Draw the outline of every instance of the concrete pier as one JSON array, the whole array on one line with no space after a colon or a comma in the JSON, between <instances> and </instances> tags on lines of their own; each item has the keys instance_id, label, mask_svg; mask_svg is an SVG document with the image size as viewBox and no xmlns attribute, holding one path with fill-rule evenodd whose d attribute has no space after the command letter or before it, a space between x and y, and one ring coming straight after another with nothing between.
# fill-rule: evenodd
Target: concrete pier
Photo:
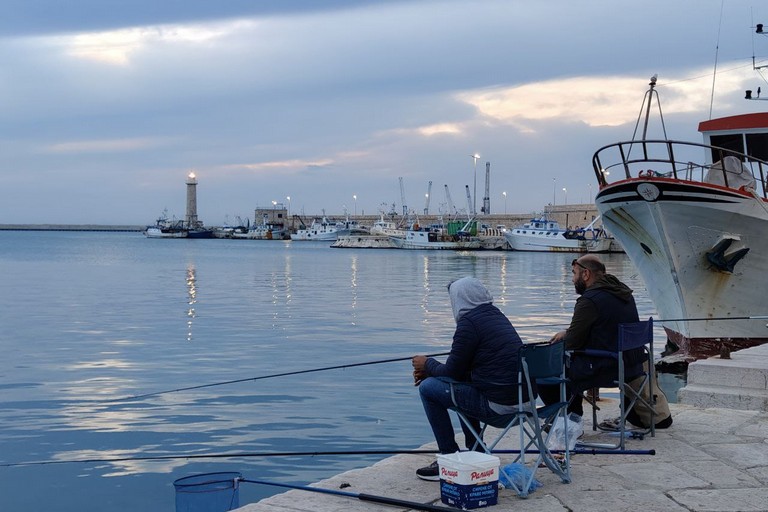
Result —
<instances>
[{"instance_id":1,"label":"concrete pier","mask_svg":"<svg viewBox=\"0 0 768 512\"><path fill-rule=\"evenodd\" d=\"M763 395L768 376L768 345L733 353L731 360L713 359L692 363L689 368L689 384L679 392L682 403L670 404L674 421L671 428L657 431L656 436L627 440L627 449L655 450L657 455L575 455L572 460L572 483L564 484L546 468L540 468L536 476L544 485L524 500L510 490L500 489L498 504L484 510L513 510L521 512L668 512L721 512L768 511L768 413L763 402L755 398ZM347 472L312 485L355 493L364 493L441 506L438 483L421 481L415 475L415 470L435 459L430 455L398 455L381 461L371 467ZM292 490L240 508L240 512L272 512L405 511L410 509L369 503L352 498L339 497L299 490ZM588 413L585 417L585 441L616 441L609 434L592 431ZM598 420L617 416L618 402L602 399ZM503 448L514 448L515 434L507 434ZM733 399L739 390L750 399ZM507 464L509 455L502 455L502 464Z\"/></svg>"}]
</instances>

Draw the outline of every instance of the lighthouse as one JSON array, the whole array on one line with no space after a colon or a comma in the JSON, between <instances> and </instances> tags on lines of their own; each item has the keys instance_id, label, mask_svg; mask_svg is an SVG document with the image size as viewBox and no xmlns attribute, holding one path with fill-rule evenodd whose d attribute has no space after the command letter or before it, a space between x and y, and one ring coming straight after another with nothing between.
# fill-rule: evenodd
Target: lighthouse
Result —
<instances>
[{"instance_id":1,"label":"lighthouse","mask_svg":"<svg viewBox=\"0 0 768 512\"><path fill-rule=\"evenodd\" d=\"M195 229L201 226L198 219L197 210L197 200L196 193L197 181L194 172L190 172L186 183L187 187L186 202L186 223L188 229Z\"/></svg>"}]
</instances>

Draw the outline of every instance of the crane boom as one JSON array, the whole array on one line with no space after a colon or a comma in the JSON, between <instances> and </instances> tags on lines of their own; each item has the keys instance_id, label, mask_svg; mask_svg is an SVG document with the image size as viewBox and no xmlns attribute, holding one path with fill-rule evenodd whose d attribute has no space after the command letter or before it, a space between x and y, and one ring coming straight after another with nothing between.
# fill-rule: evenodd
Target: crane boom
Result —
<instances>
[{"instance_id":1,"label":"crane boom","mask_svg":"<svg viewBox=\"0 0 768 512\"><path fill-rule=\"evenodd\" d=\"M475 212L473 207L471 193L468 185L465 185L468 205L468 211L473 218L475 216Z\"/></svg>"},{"instance_id":2,"label":"crane boom","mask_svg":"<svg viewBox=\"0 0 768 512\"><path fill-rule=\"evenodd\" d=\"M481 211L486 215L490 214L490 162L486 162L485 188L485 194L483 200L483 206Z\"/></svg>"},{"instance_id":3,"label":"crane boom","mask_svg":"<svg viewBox=\"0 0 768 512\"><path fill-rule=\"evenodd\" d=\"M455 215L455 207L452 201L448 186L446 183L444 186L445 190L445 194L448 208L448 213L449 217L453 215Z\"/></svg>"},{"instance_id":4,"label":"crane boom","mask_svg":"<svg viewBox=\"0 0 768 512\"><path fill-rule=\"evenodd\" d=\"M428 215L428 212L430 203L431 195L432 183L431 179L428 183L428 188L427 192L425 196L425 200L424 215Z\"/></svg>"},{"instance_id":5,"label":"crane boom","mask_svg":"<svg viewBox=\"0 0 768 512\"><path fill-rule=\"evenodd\" d=\"M401 200L403 211L403 217L407 216L407 206L405 197L405 193L403 179L402 177L399 177L399 184L400 188Z\"/></svg>"}]
</instances>

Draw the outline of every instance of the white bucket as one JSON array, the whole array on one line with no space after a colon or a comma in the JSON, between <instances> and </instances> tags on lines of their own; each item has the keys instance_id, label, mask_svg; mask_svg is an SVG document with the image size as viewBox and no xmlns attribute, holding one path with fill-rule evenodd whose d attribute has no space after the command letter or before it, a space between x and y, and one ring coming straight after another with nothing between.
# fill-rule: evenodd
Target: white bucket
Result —
<instances>
[{"instance_id":1,"label":"white bucket","mask_svg":"<svg viewBox=\"0 0 768 512\"><path fill-rule=\"evenodd\" d=\"M497 504L498 494L499 458L495 456L473 451L452 453L437 456L441 483L441 499L443 503L465 509L473 509Z\"/></svg>"}]
</instances>

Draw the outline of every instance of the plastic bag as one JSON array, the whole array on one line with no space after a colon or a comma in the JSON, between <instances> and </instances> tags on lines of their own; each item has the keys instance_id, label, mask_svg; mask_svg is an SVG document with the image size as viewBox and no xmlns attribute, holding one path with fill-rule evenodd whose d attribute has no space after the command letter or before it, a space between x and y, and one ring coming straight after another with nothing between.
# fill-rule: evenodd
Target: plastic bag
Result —
<instances>
[{"instance_id":1,"label":"plastic bag","mask_svg":"<svg viewBox=\"0 0 768 512\"><path fill-rule=\"evenodd\" d=\"M530 469L524 465L519 463L511 463L502 467L499 476L499 483L504 486L504 488L516 490L523 488L531 477L532 473ZM534 478L530 483L529 492L533 492L544 484Z\"/></svg>"},{"instance_id":2,"label":"plastic bag","mask_svg":"<svg viewBox=\"0 0 768 512\"><path fill-rule=\"evenodd\" d=\"M552 426L546 441L547 447L551 450L565 450L565 440L566 424L567 422L568 445L569 451L575 448L578 438L584 433L582 419L579 415L569 414L566 422L562 416L558 416Z\"/></svg>"}]
</instances>

